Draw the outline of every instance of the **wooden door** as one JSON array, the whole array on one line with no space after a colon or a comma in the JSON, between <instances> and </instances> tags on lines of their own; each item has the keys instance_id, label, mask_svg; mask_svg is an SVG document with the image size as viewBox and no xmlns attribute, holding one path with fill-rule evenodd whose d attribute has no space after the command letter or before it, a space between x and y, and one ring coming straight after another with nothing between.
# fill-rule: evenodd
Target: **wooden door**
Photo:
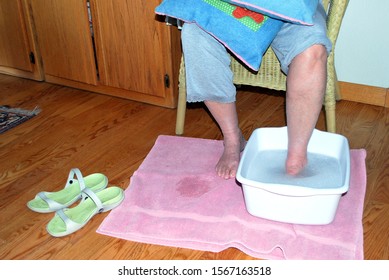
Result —
<instances>
[{"instance_id":1,"label":"wooden door","mask_svg":"<svg viewBox=\"0 0 389 280\"><path fill-rule=\"evenodd\" d=\"M50 81L56 77L94 85L97 83L97 75L93 45L89 22L87 4L87 0L29 0L31 7L36 27L36 31L43 62L46 80Z\"/></svg>"},{"instance_id":2,"label":"wooden door","mask_svg":"<svg viewBox=\"0 0 389 280\"><path fill-rule=\"evenodd\" d=\"M162 22L155 20L155 7L162 1L154 0L117 0L113 1L101 0L91 0L92 10L92 20L95 34L98 64L100 75L100 83L104 85L142 93L163 98L172 95L172 77L172 59L171 55L172 49L168 27ZM176 101L172 99L171 105Z\"/></svg>"},{"instance_id":3,"label":"wooden door","mask_svg":"<svg viewBox=\"0 0 389 280\"><path fill-rule=\"evenodd\" d=\"M28 10L25 1L19 0L0 0L0 73L3 73L38 80L42 80L43 78L39 57L32 32Z\"/></svg>"}]
</instances>

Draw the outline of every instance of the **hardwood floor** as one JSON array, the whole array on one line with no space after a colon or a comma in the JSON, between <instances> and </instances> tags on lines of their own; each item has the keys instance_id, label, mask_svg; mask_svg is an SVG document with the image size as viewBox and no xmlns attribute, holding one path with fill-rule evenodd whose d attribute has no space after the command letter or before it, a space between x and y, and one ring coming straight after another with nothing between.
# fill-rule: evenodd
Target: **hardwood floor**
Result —
<instances>
[{"instance_id":1,"label":"hardwood floor","mask_svg":"<svg viewBox=\"0 0 389 280\"><path fill-rule=\"evenodd\" d=\"M95 216L82 230L63 238L54 238L47 234L45 227L53 214L41 214L30 211L25 203L41 190L61 190L71 167L78 167L85 175L96 172L107 174L111 184L127 189L130 179L152 147L158 135L174 135L176 110L164 108L41 82L0 75L0 104L29 109L38 106L43 110L38 116L0 135L0 259L106 259L254 259L234 248L214 253L136 243L97 234L96 230L108 213ZM337 128L339 133L347 137L352 149L363 148L367 150L367 187L363 218L365 259L389 259L389 108L343 101L337 103ZM238 112L243 132L247 138L254 128L266 126L285 126L284 94L272 92L254 93L255 89L246 88L238 93ZM214 139L221 139L221 135L215 124L203 107L198 104L188 109L184 136ZM322 113L316 127L324 131L324 118Z\"/></svg>"}]
</instances>

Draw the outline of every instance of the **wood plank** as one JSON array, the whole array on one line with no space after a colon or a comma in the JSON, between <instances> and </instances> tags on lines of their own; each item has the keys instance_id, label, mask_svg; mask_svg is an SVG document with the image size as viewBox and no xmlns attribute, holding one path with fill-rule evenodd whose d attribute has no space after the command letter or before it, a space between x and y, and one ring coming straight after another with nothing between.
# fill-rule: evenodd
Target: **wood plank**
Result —
<instances>
[{"instance_id":1,"label":"wood plank","mask_svg":"<svg viewBox=\"0 0 389 280\"><path fill-rule=\"evenodd\" d=\"M367 104L381 106L385 107L389 107L387 99L388 99L388 89L384 88L366 85L352 83L344 82L339 82L340 92L341 98L345 100Z\"/></svg>"},{"instance_id":2,"label":"wood plank","mask_svg":"<svg viewBox=\"0 0 389 280\"><path fill-rule=\"evenodd\" d=\"M385 107L388 108L389 108L389 87L386 92Z\"/></svg>"}]
</instances>

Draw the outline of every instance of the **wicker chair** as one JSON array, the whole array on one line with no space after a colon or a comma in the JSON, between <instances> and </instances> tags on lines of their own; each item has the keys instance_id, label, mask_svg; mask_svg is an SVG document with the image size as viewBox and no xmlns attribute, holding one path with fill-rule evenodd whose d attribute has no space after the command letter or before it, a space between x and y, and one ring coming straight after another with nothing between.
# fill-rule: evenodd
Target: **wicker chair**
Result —
<instances>
[{"instance_id":1,"label":"wicker chair","mask_svg":"<svg viewBox=\"0 0 389 280\"><path fill-rule=\"evenodd\" d=\"M333 50L328 57L327 78L327 84L324 103L326 118L326 123L327 131L332 132L336 132L336 119L335 114L336 100L339 99L339 89L334 64L334 50L343 17L349 0L322 0L324 7L327 8L327 34L333 45ZM286 76L281 72L279 62L270 47L263 57L260 69L257 73L250 72L238 61L232 57L231 62L231 68L234 74L234 84L239 85L248 85L284 91L286 90ZM184 128L186 108L186 92L185 69L184 61L182 57L179 75L179 90L176 125L176 134L181 136L184 132Z\"/></svg>"}]
</instances>

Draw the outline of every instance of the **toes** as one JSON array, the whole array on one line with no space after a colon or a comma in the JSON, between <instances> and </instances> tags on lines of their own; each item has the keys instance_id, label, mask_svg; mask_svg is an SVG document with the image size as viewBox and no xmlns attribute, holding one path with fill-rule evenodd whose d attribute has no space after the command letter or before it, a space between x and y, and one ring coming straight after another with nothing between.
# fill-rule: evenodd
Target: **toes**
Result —
<instances>
[{"instance_id":1,"label":"toes","mask_svg":"<svg viewBox=\"0 0 389 280\"><path fill-rule=\"evenodd\" d=\"M216 168L216 172L218 176L226 180L231 179L236 177L236 172L237 168L233 166L234 167L228 166L217 166Z\"/></svg>"},{"instance_id":2,"label":"toes","mask_svg":"<svg viewBox=\"0 0 389 280\"><path fill-rule=\"evenodd\" d=\"M297 175L303 168L304 167L298 166L287 166L286 170L287 174L292 175Z\"/></svg>"},{"instance_id":3,"label":"toes","mask_svg":"<svg viewBox=\"0 0 389 280\"><path fill-rule=\"evenodd\" d=\"M305 167L307 163L307 161L306 157L294 157L294 158L290 156L287 159L285 167L286 167L286 172L290 175L296 175L302 171Z\"/></svg>"}]
</instances>

